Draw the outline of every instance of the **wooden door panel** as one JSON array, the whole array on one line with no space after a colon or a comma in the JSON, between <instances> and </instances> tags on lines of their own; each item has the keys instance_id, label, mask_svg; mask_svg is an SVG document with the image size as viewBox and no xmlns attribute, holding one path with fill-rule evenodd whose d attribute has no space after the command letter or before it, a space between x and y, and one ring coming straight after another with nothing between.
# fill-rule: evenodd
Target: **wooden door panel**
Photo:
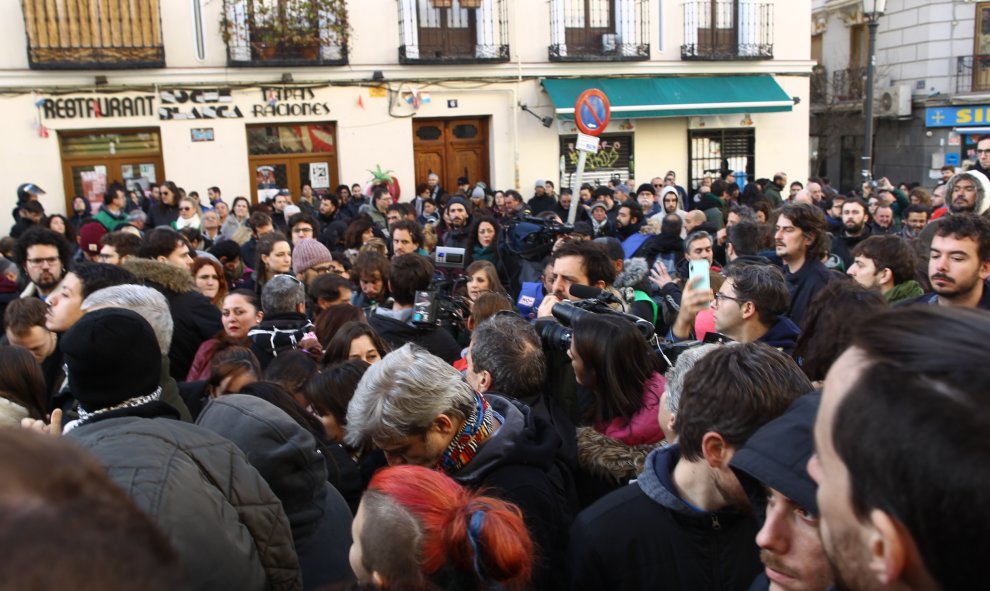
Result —
<instances>
[{"instance_id":1,"label":"wooden door panel","mask_svg":"<svg viewBox=\"0 0 990 591\"><path fill-rule=\"evenodd\" d=\"M456 185L458 177L467 176L472 184L480 180L488 182L488 120L484 118L457 118L455 119L431 119L417 120L413 122L414 138L413 142L416 183L424 183L431 170L437 174L443 187L451 191Z\"/></svg>"},{"instance_id":2,"label":"wooden door panel","mask_svg":"<svg viewBox=\"0 0 990 591\"><path fill-rule=\"evenodd\" d=\"M443 184L445 179L444 162L444 152L441 145L440 149L429 149L429 151L424 151L416 150L414 155L415 161L415 184L426 183L428 176L431 172L437 174L441 181L442 186L449 186Z\"/></svg>"},{"instance_id":3,"label":"wooden door panel","mask_svg":"<svg viewBox=\"0 0 990 591\"><path fill-rule=\"evenodd\" d=\"M477 148L455 148L451 147L450 152L453 172L458 176L467 176L468 180L473 184L480 180L487 182L487 175L482 168L483 164L483 160L481 150Z\"/></svg>"}]
</instances>

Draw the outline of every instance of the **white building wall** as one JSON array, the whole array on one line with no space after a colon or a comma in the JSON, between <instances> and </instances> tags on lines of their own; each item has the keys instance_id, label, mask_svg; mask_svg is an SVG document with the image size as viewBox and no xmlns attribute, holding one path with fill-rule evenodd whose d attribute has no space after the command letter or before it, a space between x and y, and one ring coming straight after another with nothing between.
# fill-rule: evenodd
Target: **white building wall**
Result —
<instances>
[{"instance_id":1,"label":"white building wall","mask_svg":"<svg viewBox=\"0 0 990 591\"><path fill-rule=\"evenodd\" d=\"M0 21L0 116L5 122L5 141L0 144L0 162L5 172L0 183L0 211L12 209L18 183L33 181L49 192L43 202L51 213L65 210L58 130L150 127L160 129L166 176L184 188L204 193L207 186L219 185L227 196L250 194L246 124L276 121L250 115L251 106L260 102L258 84L277 85L283 73L290 73L297 84L331 85L316 89L316 102L327 102L331 111L329 117L279 117L277 123L333 121L337 124L338 171L341 183L366 182L376 164L394 171L409 197L414 181L411 117L490 116L489 147L491 185L500 188L521 187L525 195L536 178L555 178L559 167L558 126L547 129L517 106L523 102L541 114L552 114L553 106L539 84L540 78L558 76L663 76L773 74L788 93L801 101L791 113L753 114L759 177L777 170L805 171L807 154L810 0L776 0L774 12L774 60L713 62L680 60L680 47L684 37L680 1L650 0L649 29L652 60L639 62L550 63L550 3L508 0L508 24L511 61L499 64L436 65L400 65L398 3L394 0L349 0L348 14L352 29L349 65L332 67L228 68L225 47L218 31L222 1L202 2L205 59L198 60L190 2L161 1L161 18L167 68L158 70L46 71L27 69L26 38L20 0L0 0L0 8L11 17ZM166 122L155 116L43 120L50 137L39 137L36 100L46 96L93 96L97 74L107 76L108 84L99 90L140 89L142 94L173 87L234 87L234 102L243 110L245 118ZM640 181L673 168L681 180L687 177L687 118L634 121L636 170ZM374 71L382 71L390 88L397 91L413 89L429 91L432 100L415 111L398 99L389 110L389 99L373 97L369 85ZM214 142L191 142L190 128L213 127ZM448 99L457 100L457 108L447 108Z\"/></svg>"}]
</instances>

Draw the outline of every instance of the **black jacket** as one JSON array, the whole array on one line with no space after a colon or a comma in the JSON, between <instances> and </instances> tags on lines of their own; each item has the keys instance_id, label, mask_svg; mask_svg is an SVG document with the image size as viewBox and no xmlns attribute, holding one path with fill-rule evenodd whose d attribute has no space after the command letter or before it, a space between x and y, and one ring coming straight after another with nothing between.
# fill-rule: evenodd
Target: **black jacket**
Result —
<instances>
[{"instance_id":1,"label":"black jacket","mask_svg":"<svg viewBox=\"0 0 990 591\"><path fill-rule=\"evenodd\" d=\"M493 409L503 420L498 430L480 446L476 455L466 466L450 476L466 487L487 490L493 495L519 505L536 547L537 556L533 584L536 589L565 589L565 582L561 576L566 564L566 543L568 531L577 509L576 493L568 464L561 452L562 441L552 425L533 414L527 406L497 395L485 394Z\"/></svg>"},{"instance_id":2,"label":"black jacket","mask_svg":"<svg viewBox=\"0 0 990 591\"><path fill-rule=\"evenodd\" d=\"M545 211L552 211L557 202L555 198L549 195L545 194L541 197L535 196L530 199L527 204L531 212L531 215L535 216Z\"/></svg>"},{"instance_id":3,"label":"black jacket","mask_svg":"<svg viewBox=\"0 0 990 591\"><path fill-rule=\"evenodd\" d=\"M806 311L812 299L834 276L819 260L807 259L802 267L795 273L791 273L785 266L784 272L791 298L791 303L787 315L798 327L803 327Z\"/></svg>"},{"instance_id":4,"label":"black jacket","mask_svg":"<svg viewBox=\"0 0 990 591\"><path fill-rule=\"evenodd\" d=\"M170 362L170 375L177 381L184 381L198 349L202 342L215 336L223 329L219 309L204 296L196 291L194 280L189 272L169 264L147 259L130 258L124 266L147 286L155 289L164 295L168 302L174 325L172 342L168 354Z\"/></svg>"},{"instance_id":5,"label":"black jacket","mask_svg":"<svg viewBox=\"0 0 990 591\"><path fill-rule=\"evenodd\" d=\"M843 230L832 236L831 241L831 253L837 255L843 262L845 269L848 270L852 264L854 259L852 252L857 245L864 240L874 234L872 226L868 224L864 226L864 230L860 236L846 236Z\"/></svg>"},{"instance_id":6,"label":"black jacket","mask_svg":"<svg viewBox=\"0 0 990 591\"><path fill-rule=\"evenodd\" d=\"M396 349L411 341L447 362L452 364L461 358L461 348L452 335L444 329L430 326L426 327L415 326L377 312L368 317L368 322L379 334L391 349Z\"/></svg>"},{"instance_id":7,"label":"black jacket","mask_svg":"<svg viewBox=\"0 0 990 591\"><path fill-rule=\"evenodd\" d=\"M277 314L267 317L254 328L249 331L248 336L251 342L251 347L258 359L262 369L266 368L271 361L280 353L296 349L306 333L312 331L314 327L305 314L293 312L291 313Z\"/></svg>"},{"instance_id":8,"label":"black jacket","mask_svg":"<svg viewBox=\"0 0 990 591\"><path fill-rule=\"evenodd\" d=\"M141 418L155 415L148 411L152 404L112 412L117 417L91 421L68 432L66 436L95 455L106 469L109 476L144 511L156 521L180 556L184 581L188 590L247 589L301 590L299 563L293 547L289 522L278 498L235 445L208 429L168 418Z\"/></svg>"},{"instance_id":9,"label":"black jacket","mask_svg":"<svg viewBox=\"0 0 990 591\"><path fill-rule=\"evenodd\" d=\"M636 590L693 591L746 589L762 568L754 538L758 530L755 518L730 509L708 512L695 510L678 496L672 480L672 471L680 456L677 445L652 451L646 462L646 467L636 482L606 496L582 512L571 529L569 559L570 588L574 590Z\"/></svg>"},{"instance_id":10,"label":"black jacket","mask_svg":"<svg viewBox=\"0 0 990 591\"><path fill-rule=\"evenodd\" d=\"M351 513L343 498L327 481L327 468L322 454L318 451L315 438L279 408L259 398L241 394L231 394L212 400L203 410L196 423L230 440L244 452L248 460L268 483L281 502L289 521L302 573L304 589L312 589L329 584L353 580L348 555L351 542Z\"/></svg>"}]
</instances>

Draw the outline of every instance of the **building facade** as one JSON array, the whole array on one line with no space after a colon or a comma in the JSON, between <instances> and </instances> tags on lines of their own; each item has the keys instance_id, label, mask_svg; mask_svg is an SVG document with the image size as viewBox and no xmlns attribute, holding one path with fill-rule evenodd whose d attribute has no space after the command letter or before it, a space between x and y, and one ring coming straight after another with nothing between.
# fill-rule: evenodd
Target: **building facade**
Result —
<instances>
[{"instance_id":1,"label":"building facade","mask_svg":"<svg viewBox=\"0 0 990 591\"><path fill-rule=\"evenodd\" d=\"M0 197L13 207L16 185L30 180L49 192L43 201L49 211L62 211L75 194L95 203L113 180L143 188L168 179L191 191L218 185L227 199L243 194L254 201L276 189L310 183L318 192L369 181L376 166L393 172L407 200L431 171L449 188L461 177L529 195L536 178L572 184L575 160L573 102L580 90L601 86L614 108L597 153L589 159L586 179L600 183L614 177L646 179L674 170L681 185L713 170L744 170L755 179L782 169L800 177L808 163L810 0L543 0L220 0L187 2L155 0L0 0L13 17L0 24L0 110L6 123L0 158L7 173Z\"/></svg>"},{"instance_id":2,"label":"building facade","mask_svg":"<svg viewBox=\"0 0 990 591\"><path fill-rule=\"evenodd\" d=\"M990 132L990 3L967 0L888 0L885 14L880 18L877 37L874 100L874 178L887 177L894 182L918 182L930 188L940 177L940 168L945 165L961 167L975 161L976 142ZM862 0L814 0L812 8L812 57L817 63L812 79L811 140L811 174L831 177L834 185L847 192L861 182L864 127L865 72L868 40Z\"/></svg>"}]
</instances>

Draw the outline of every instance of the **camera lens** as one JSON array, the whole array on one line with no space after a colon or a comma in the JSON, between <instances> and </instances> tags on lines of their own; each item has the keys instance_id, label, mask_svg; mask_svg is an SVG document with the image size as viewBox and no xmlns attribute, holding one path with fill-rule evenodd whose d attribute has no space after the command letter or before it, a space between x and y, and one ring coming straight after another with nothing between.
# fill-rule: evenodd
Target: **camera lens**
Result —
<instances>
[{"instance_id":1,"label":"camera lens","mask_svg":"<svg viewBox=\"0 0 990 591\"><path fill-rule=\"evenodd\" d=\"M545 318L537 320L537 326L544 348L549 349L554 349L567 352L570 347L573 335L573 330L551 319Z\"/></svg>"}]
</instances>

